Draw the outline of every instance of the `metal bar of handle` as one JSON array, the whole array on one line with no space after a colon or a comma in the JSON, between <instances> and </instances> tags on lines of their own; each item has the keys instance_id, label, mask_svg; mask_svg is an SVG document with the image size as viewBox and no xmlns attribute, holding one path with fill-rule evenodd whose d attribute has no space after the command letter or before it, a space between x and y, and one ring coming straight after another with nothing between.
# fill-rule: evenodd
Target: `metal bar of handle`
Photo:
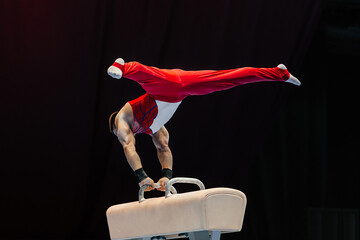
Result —
<instances>
[{"instance_id":1,"label":"metal bar of handle","mask_svg":"<svg viewBox=\"0 0 360 240\"><path fill-rule=\"evenodd\" d=\"M194 178L188 178L182 177L184 178L174 178L170 180L169 181L166 185L165 196L166 198L170 196L171 196L171 194L170 192L173 187L172 185L176 183L184 183L195 184L199 186L200 190L204 190L205 188L204 184L199 180Z\"/></svg>"}]
</instances>

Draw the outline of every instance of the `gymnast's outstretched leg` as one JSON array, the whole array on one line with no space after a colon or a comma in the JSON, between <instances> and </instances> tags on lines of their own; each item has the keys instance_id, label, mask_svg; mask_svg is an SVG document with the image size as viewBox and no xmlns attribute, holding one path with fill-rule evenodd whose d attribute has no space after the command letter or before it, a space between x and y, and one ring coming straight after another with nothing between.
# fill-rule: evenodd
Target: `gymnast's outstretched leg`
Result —
<instances>
[{"instance_id":1,"label":"gymnast's outstretched leg","mask_svg":"<svg viewBox=\"0 0 360 240\"><path fill-rule=\"evenodd\" d=\"M212 70L186 71L179 69L160 69L144 65L137 62L133 62L125 63L120 57L108 70L108 74L116 78L126 77L137 82L154 98L158 100L170 102L177 102L182 101L185 97L193 95L203 95L218 91L225 90L240 85L263 81L276 81L289 82L299 86L301 82L291 75L283 64L273 68L253 68L249 67L226 70Z\"/></svg>"},{"instance_id":2,"label":"gymnast's outstretched leg","mask_svg":"<svg viewBox=\"0 0 360 240\"><path fill-rule=\"evenodd\" d=\"M181 93L185 95L203 95L218 91L225 90L240 85L264 81L275 81L290 82L296 85L300 85L300 82L288 72L287 68L282 64L281 64L274 68L258 68L248 67L226 70L213 70L191 71L186 71L175 69L178 73L182 81L182 86Z\"/></svg>"},{"instance_id":3,"label":"gymnast's outstretched leg","mask_svg":"<svg viewBox=\"0 0 360 240\"><path fill-rule=\"evenodd\" d=\"M113 77L119 79L122 77L135 81L140 84L145 91L150 94L150 96L157 100L168 102L178 102L182 100L178 98L178 93L182 86L181 80L177 73L173 70L164 69L160 69L155 67L149 66L144 65L138 62L126 62L126 64L122 58L118 58L113 65L108 68L108 74Z\"/></svg>"}]
</instances>

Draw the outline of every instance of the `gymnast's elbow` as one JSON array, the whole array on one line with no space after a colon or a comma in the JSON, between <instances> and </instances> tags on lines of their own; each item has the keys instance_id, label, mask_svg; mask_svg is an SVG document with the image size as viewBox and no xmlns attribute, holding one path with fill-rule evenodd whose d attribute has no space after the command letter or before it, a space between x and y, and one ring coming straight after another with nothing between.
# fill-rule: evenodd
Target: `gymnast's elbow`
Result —
<instances>
[{"instance_id":1,"label":"gymnast's elbow","mask_svg":"<svg viewBox=\"0 0 360 240\"><path fill-rule=\"evenodd\" d=\"M125 154L130 154L136 152L136 148L134 143L130 142L129 143L123 142L121 143Z\"/></svg>"},{"instance_id":2,"label":"gymnast's elbow","mask_svg":"<svg viewBox=\"0 0 360 240\"><path fill-rule=\"evenodd\" d=\"M161 142L161 143L156 145L156 148L158 152L163 152L161 153L167 152L171 152L170 148L166 142Z\"/></svg>"}]
</instances>

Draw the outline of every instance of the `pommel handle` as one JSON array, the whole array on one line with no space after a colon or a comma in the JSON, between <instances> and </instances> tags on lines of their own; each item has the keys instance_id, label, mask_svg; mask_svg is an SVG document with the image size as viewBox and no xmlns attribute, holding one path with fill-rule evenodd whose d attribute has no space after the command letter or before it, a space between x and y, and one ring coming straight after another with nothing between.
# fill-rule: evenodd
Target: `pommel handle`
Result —
<instances>
[{"instance_id":1,"label":"pommel handle","mask_svg":"<svg viewBox=\"0 0 360 240\"><path fill-rule=\"evenodd\" d=\"M169 181L166 185L165 194L165 198L167 198L171 196L173 194L177 194L177 191L172 185L176 183L182 183L193 184L197 185L200 189L200 190L204 190L205 188L204 184L198 179L194 178L180 177L176 178L174 178L170 180ZM139 202L140 203L146 200L144 197L144 195L145 189L150 185L146 184L141 187L140 187L138 196ZM155 188L160 188L160 184L156 183L155 184Z\"/></svg>"},{"instance_id":2,"label":"pommel handle","mask_svg":"<svg viewBox=\"0 0 360 240\"><path fill-rule=\"evenodd\" d=\"M194 178L178 177L179 178L174 178L170 180L169 181L166 185L165 196L166 198L171 196L171 193L169 192L173 192L170 190L175 187L171 186L176 183L182 183L195 184L199 186L200 190L204 190L205 188L204 184L198 179ZM175 192L174 194L176 194Z\"/></svg>"}]
</instances>

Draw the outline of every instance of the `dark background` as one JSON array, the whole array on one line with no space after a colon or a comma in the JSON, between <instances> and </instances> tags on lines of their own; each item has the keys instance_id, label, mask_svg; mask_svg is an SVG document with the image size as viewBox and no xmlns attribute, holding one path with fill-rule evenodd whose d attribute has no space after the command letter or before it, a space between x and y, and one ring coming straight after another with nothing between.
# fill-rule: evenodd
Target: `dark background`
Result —
<instances>
[{"instance_id":1,"label":"dark background","mask_svg":"<svg viewBox=\"0 0 360 240\"><path fill-rule=\"evenodd\" d=\"M116 138L107 132L108 115L144 92L139 85L127 79L115 80L106 75L106 69L118 57L162 68L180 68L188 70L213 69L225 69L248 66L259 67L273 67L283 62L302 82L302 87L281 83L259 83L246 85L205 96L196 96L185 99L174 116L166 125L170 133L170 144L174 157L174 176L197 177L209 188L222 186L239 189L247 195L248 203L242 232L224 235L222 239L358 239L359 181L359 137L358 76L360 49L360 0L254 0L250 1L236 0L207 1L203 0L72 1L0 0L0 78L1 128L0 207L0 239L109 239L105 213L108 206L136 200L138 188L135 178L123 155L121 147ZM160 168L150 136L138 135L137 148L146 171L156 181L160 176ZM147 197L160 196L156 193L148 193Z\"/></svg>"}]
</instances>

